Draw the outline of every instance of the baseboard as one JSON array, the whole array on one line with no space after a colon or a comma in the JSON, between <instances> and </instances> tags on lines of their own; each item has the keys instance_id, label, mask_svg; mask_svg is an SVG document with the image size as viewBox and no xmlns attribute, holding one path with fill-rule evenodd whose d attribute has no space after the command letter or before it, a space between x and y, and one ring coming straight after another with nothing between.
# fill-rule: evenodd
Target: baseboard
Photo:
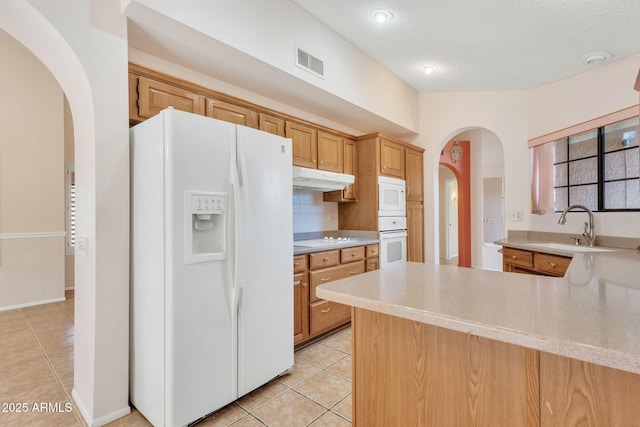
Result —
<instances>
[{"instance_id":1,"label":"baseboard","mask_svg":"<svg viewBox=\"0 0 640 427\"><path fill-rule=\"evenodd\" d=\"M131 413L131 408L127 405L126 407L99 418L95 419L91 418L85 408L74 387L72 391L72 396L82 416L89 427L101 427L109 423L127 415Z\"/></svg>"},{"instance_id":2,"label":"baseboard","mask_svg":"<svg viewBox=\"0 0 640 427\"><path fill-rule=\"evenodd\" d=\"M61 302L66 300L65 296L60 298L57 298L26 303L14 305L10 306L0 307L0 311L4 311L22 308L28 307L45 304L56 302Z\"/></svg>"}]
</instances>

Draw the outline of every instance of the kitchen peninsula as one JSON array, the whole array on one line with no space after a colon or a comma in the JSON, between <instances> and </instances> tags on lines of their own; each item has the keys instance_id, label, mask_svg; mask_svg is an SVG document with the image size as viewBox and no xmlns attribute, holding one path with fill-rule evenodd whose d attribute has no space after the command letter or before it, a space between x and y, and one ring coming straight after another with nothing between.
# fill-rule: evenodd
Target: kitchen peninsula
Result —
<instances>
[{"instance_id":1,"label":"kitchen peninsula","mask_svg":"<svg viewBox=\"0 0 640 427\"><path fill-rule=\"evenodd\" d=\"M638 425L640 413L636 398L640 393L640 254L632 249L598 252L576 252L564 277L548 277L414 263L404 263L317 287L317 294L321 298L352 306L354 424L363 426L390 425L417 426L501 426Z\"/></svg>"}]
</instances>

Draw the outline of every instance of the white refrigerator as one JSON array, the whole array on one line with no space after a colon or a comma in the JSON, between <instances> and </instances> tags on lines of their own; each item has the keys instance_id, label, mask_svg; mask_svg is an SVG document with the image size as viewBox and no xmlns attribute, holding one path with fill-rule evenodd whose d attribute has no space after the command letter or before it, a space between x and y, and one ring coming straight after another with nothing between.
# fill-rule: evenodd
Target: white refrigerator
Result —
<instances>
[{"instance_id":1,"label":"white refrigerator","mask_svg":"<svg viewBox=\"0 0 640 427\"><path fill-rule=\"evenodd\" d=\"M131 129L131 184L130 401L154 426L182 426L201 418L268 382L293 367L292 210L292 167L291 140L246 127L171 109L167 109Z\"/></svg>"}]
</instances>

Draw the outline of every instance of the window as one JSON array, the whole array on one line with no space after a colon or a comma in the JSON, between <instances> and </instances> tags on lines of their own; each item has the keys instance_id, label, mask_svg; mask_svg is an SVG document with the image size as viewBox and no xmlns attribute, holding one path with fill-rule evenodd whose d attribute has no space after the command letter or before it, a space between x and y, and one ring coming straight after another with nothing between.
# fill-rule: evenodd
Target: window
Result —
<instances>
[{"instance_id":1,"label":"window","mask_svg":"<svg viewBox=\"0 0 640 427\"><path fill-rule=\"evenodd\" d=\"M638 116L557 140L552 142L553 166L553 183L553 208L555 212L560 212L570 205L581 204L594 211L607 211L640 210L640 154L638 146ZM540 171L541 175L548 172Z\"/></svg>"},{"instance_id":2,"label":"window","mask_svg":"<svg viewBox=\"0 0 640 427\"><path fill-rule=\"evenodd\" d=\"M73 163L65 163L66 173L65 185L66 189L66 255L74 255L74 250L76 242L76 206L75 183L75 172Z\"/></svg>"}]
</instances>

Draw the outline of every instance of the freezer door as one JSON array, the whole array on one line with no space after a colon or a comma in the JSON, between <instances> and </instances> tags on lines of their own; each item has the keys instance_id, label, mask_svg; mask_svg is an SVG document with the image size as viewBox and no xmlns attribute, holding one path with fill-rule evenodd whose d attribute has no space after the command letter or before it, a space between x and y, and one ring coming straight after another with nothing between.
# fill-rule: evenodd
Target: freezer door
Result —
<instances>
[{"instance_id":1,"label":"freezer door","mask_svg":"<svg viewBox=\"0 0 640 427\"><path fill-rule=\"evenodd\" d=\"M166 383L167 403L166 410L167 426L187 424L231 402L236 399L236 339L235 308L233 302L233 257L226 254L233 253L234 206L231 182L232 161L235 157L235 125L205 117L168 109L165 125L166 140L165 185L167 189L165 205L167 238L166 245L167 284L166 295Z\"/></svg>"},{"instance_id":2,"label":"freezer door","mask_svg":"<svg viewBox=\"0 0 640 427\"><path fill-rule=\"evenodd\" d=\"M238 284L240 288L238 310L238 395L241 396L264 384L293 366L293 290L291 286L293 246L292 209L292 167L291 140L242 126L237 126L238 200Z\"/></svg>"}]
</instances>

